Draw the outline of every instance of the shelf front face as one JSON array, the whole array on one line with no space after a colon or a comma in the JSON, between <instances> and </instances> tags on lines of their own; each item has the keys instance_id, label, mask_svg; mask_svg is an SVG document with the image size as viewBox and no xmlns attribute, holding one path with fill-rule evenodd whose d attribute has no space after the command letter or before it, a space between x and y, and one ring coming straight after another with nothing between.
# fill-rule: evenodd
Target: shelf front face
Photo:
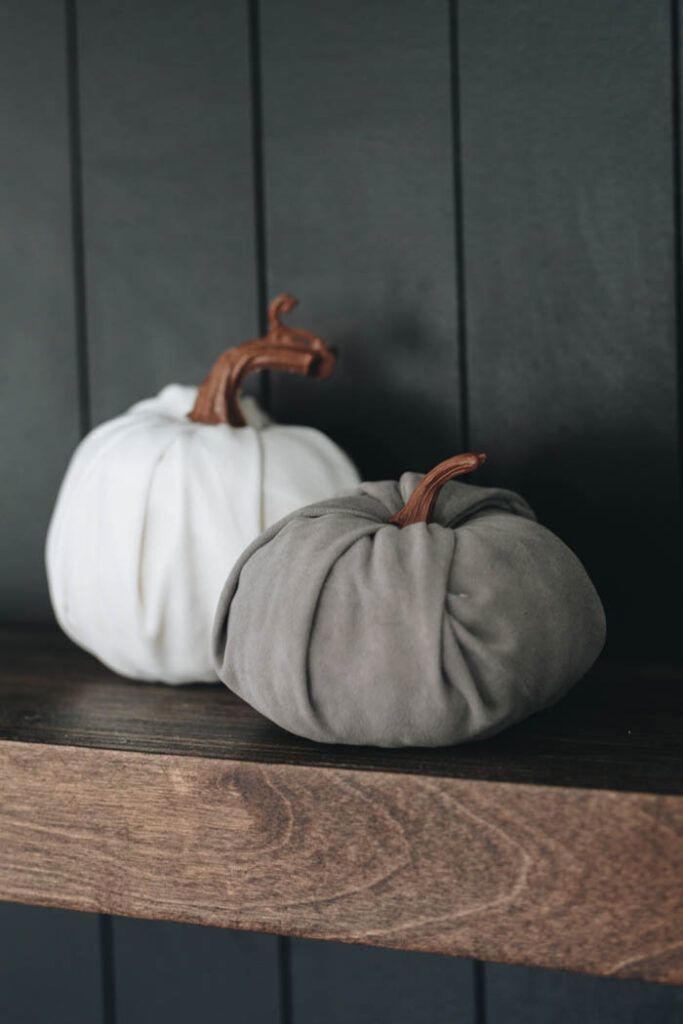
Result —
<instances>
[{"instance_id":1,"label":"shelf front face","mask_svg":"<svg viewBox=\"0 0 683 1024\"><path fill-rule=\"evenodd\" d=\"M541 785L683 795L683 669L663 666L598 666L565 700L488 741L447 748L395 750L320 745L295 737L273 725L221 685L170 687L125 681L81 651L52 629L0 630L0 739L264 763L278 763Z\"/></svg>"},{"instance_id":2,"label":"shelf front face","mask_svg":"<svg viewBox=\"0 0 683 1024\"><path fill-rule=\"evenodd\" d=\"M52 631L26 630L2 633L0 688L0 899L127 915L281 933L683 984L683 768L681 750L683 691L678 673L666 668L596 670L565 702L488 742L440 750L387 751L323 746L296 739L276 728L220 686L172 688L121 681Z\"/></svg>"},{"instance_id":3,"label":"shelf front face","mask_svg":"<svg viewBox=\"0 0 683 1024\"><path fill-rule=\"evenodd\" d=\"M683 799L676 797L574 790L400 774L134 753L48 745L0 742L0 773L3 795L0 810L0 898L119 914L346 941L676 983L683 983L683 899L680 882L683 869Z\"/></svg>"}]
</instances>

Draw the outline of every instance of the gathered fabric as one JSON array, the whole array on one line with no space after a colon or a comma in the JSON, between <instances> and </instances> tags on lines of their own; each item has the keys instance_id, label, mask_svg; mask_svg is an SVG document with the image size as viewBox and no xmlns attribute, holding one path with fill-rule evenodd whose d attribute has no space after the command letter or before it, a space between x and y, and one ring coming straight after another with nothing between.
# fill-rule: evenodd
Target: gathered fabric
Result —
<instances>
[{"instance_id":1,"label":"gathered fabric","mask_svg":"<svg viewBox=\"0 0 683 1024\"><path fill-rule=\"evenodd\" d=\"M51 600L59 623L71 638L117 672L136 679L181 683L215 680L210 639L212 618L225 577L244 548L265 528L297 508L356 486L359 478L351 462L329 438L312 428L274 425L251 397L241 399L247 427L194 423L186 417L196 400L197 388L169 384L157 397L138 403L121 416L91 431L74 453L59 494L47 537L46 561Z\"/></svg>"},{"instance_id":2,"label":"gathered fabric","mask_svg":"<svg viewBox=\"0 0 683 1024\"><path fill-rule=\"evenodd\" d=\"M527 503L513 492L450 481L439 492L432 522L418 522L401 529L387 522L405 503L421 479L418 474L405 473L398 482L365 483L351 495L313 505L294 513L265 532L241 555L222 592L214 625L213 646L216 671L229 688L279 725L311 740L390 747L445 745L488 736L559 699L588 669L604 645L605 623L601 602L580 561L559 538L539 524Z\"/></svg>"}]
</instances>

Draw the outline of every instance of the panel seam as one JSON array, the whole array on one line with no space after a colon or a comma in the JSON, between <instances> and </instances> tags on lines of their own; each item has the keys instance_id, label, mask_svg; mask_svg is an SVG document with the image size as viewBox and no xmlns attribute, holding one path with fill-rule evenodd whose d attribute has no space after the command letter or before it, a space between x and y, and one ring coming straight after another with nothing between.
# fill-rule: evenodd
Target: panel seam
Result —
<instances>
[{"instance_id":1,"label":"panel seam","mask_svg":"<svg viewBox=\"0 0 683 1024\"><path fill-rule=\"evenodd\" d=\"M74 318L80 437L86 436L92 424L89 378L89 363L87 317L87 302L84 231L80 92L77 0L65 0L66 85L67 93L71 230Z\"/></svg>"},{"instance_id":2,"label":"panel seam","mask_svg":"<svg viewBox=\"0 0 683 1024\"><path fill-rule=\"evenodd\" d=\"M470 448L470 431L467 344L467 312L465 263L464 200L462 156L460 64L459 55L459 0L449 0L450 71L451 89L451 103L454 227L456 312L458 370L459 421L460 446L463 451Z\"/></svg>"},{"instance_id":3,"label":"panel seam","mask_svg":"<svg viewBox=\"0 0 683 1024\"><path fill-rule=\"evenodd\" d=\"M474 1024L487 1024L486 1001L486 966L485 962L478 960L472 960L473 980L473 1014Z\"/></svg>"},{"instance_id":4,"label":"panel seam","mask_svg":"<svg viewBox=\"0 0 683 1024\"><path fill-rule=\"evenodd\" d=\"M101 985L103 1012L102 1019L104 1024L116 1024L117 1015L116 1009L115 975L113 929L113 922L110 915L99 914L100 955L101 959Z\"/></svg>"},{"instance_id":5,"label":"panel seam","mask_svg":"<svg viewBox=\"0 0 683 1024\"><path fill-rule=\"evenodd\" d=\"M291 958L291 949L290 938L286 936L277 936L277 952L279 987L280 1019L280 1024L292 1024L293 1020L292 985Z\"/></svg>"},{"instance_id":6,"label":"panel seam","mask_svg":"<svg viewBox=\"0 0 683 1024\"><path fill-rule=\"evenodd\" d=\"M268 297L267 270L267 253L265 197L262 81L260 12L259 0L247 0L249 77L250 81L253 202L255 275L258 331L261 336L265 335L267 327L266 313ZM260 398L263 406L269 413L271 404L270 379L268 372L264 370L260 375Z\"/></svg>"}]
</instances>

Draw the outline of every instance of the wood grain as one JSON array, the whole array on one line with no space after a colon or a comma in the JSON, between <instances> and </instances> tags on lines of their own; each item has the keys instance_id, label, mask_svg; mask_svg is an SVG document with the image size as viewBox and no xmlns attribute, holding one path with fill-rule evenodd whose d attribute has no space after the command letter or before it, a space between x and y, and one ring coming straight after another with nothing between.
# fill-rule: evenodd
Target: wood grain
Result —
<instances>
[{"instance_id":1,"label":"wood grain","mask_svg":"<svg viewBox=\"0 0 683 1024\"><path fill-rule=\"evenodd\" d=\"M586 791L281 765L270 765L9 742L0 743L3 796L0 812L0 894L6 899L79 909L331 939L670 982L683 982L683 801L677 797Z\"/></svg>"},{"instance_id":2,"label":"wood grain","mask_svg":"<svg viewBox=\"0 0 683 1024\"><path fill-rule=\"evenodd\" d=\"M602 664L597 667L563 702L487 741L446 748L391 750L315 744L282 731L221 686L167 687L132 683L119 678L52 629L0 629L0 735L1 739L274 763L381 771L519 783L683 795L683 670L676 666Z\"/></svg>"}]
</instances>

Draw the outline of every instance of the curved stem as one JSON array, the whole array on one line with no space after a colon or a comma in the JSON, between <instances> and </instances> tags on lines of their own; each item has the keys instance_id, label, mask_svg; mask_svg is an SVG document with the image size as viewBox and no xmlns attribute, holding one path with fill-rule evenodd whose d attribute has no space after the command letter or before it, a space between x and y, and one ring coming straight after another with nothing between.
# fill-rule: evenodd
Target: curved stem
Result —
<instances>
[{"instance_id":1,"label":"curved stem","mask_svg":"<svg viewBox=\"0 0 683 1024\"><path fill-rule=\"evenodd\" d=\"M335 362L335 355L319 337L301 329L287 327L278 317L296 307L297 300L286 294L277 296L270 304L268 314L269 329L265 337L246 342L228 350L219 357L199 390L194 407L188 415L191 420L207 424L226 423L235 427L245 426L246 422L239 403L239 397L244 380L249 373L265 369L272 369L325 379L331 375Z\"/></svg>"},{"instance_id":2,"label":"curved stem","mask_svg":"<svg viewBox=\"0 0 683 1024\"><path fill-rule=\"evenodd\" d=\"M388 522L401 528L420 522L430 523L435 503L444 484L450 479L477 469L486 461L486 454L465 453L452 457L442 462L423 477L405 504Z\"/></svg>"}]
</instances>

